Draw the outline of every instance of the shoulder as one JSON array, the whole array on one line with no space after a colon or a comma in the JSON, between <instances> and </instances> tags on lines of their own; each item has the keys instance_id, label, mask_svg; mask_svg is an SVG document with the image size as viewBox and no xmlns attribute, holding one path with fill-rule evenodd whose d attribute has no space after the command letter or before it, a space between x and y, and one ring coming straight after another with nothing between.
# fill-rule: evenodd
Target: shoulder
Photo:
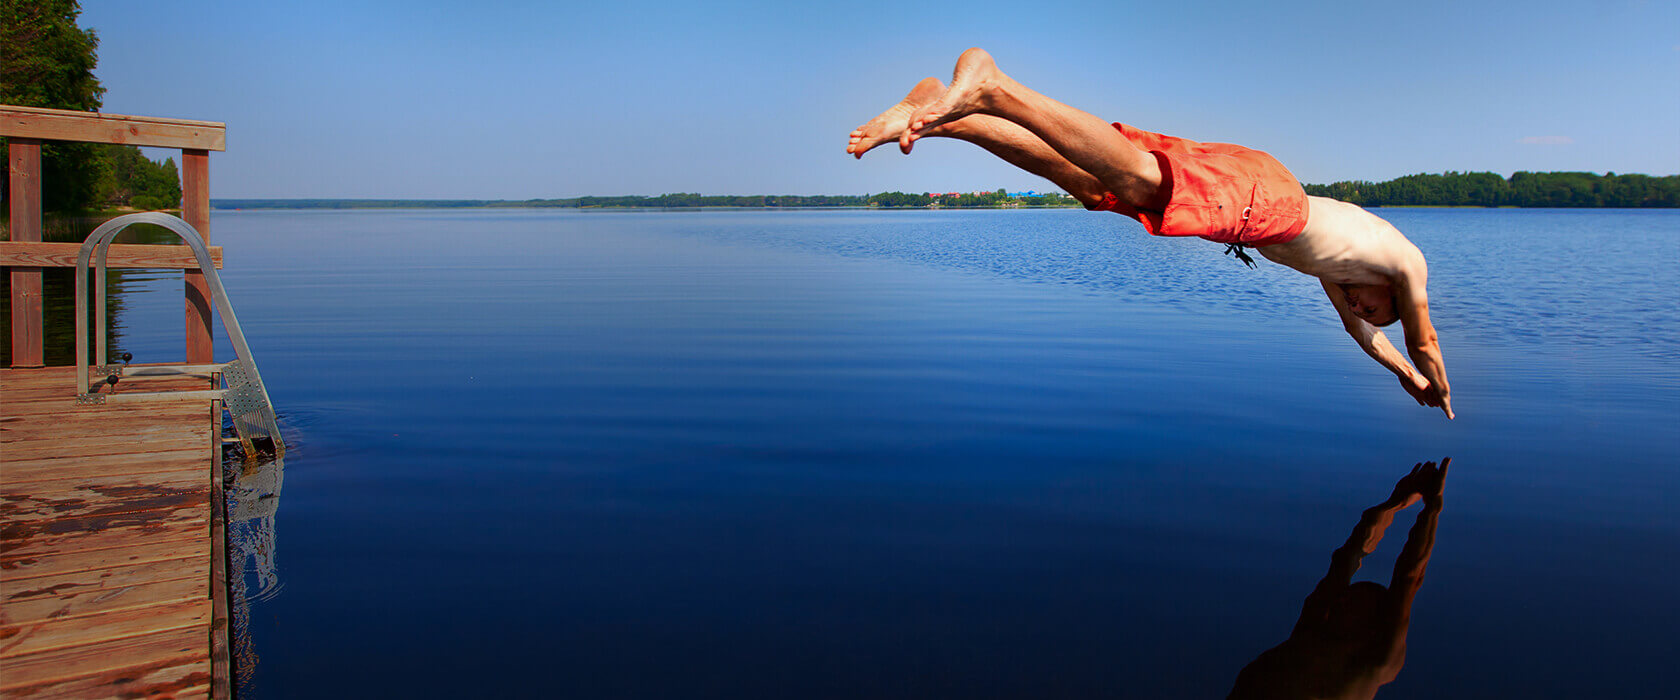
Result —
<instances>
[{"instance_id":1,"label":"shoulder","mask_svg":"<svg viewBox=\"0 0 1680 700\"><path fill-rule=\"evenodd\" d=\"M1399 233L1384 220L1361 207L1334 199L1309 196L1309 214L1302 235L1325 240L1345 240L1354 245L1362 245L1365 240L1387 237L1386 233Z\"/></svg>"},{"instance_id":2,"label":"shoulder","mask_svg":"<svg viewBox=\"0 0 1680 700\"><path fill-rule=\"evenodd\" d=\"M1360 207L1341 203L1357 212L1356 221L1349 224L1349 230L1362 239L1360 243L1371 266L1384 271L1395 282L1411 281L1420 284L1427 276L1427 262L1421 250L1396 227L1383 218Z\"/></svg>"},{"instance_id":3,"label":"shoulder","mask_svg":"<svg viewBox=\"0 0 1680 700\"><path fill-rule=\"evenodd\" d=\"M1428 278L1427 261L1420 249L1397 229L1383 221L1389 238L1383 245L1392 265L1394 278L1398 281L1410 283L1421 287Z\"/></svg>"},{"instance_id":4,"label":"shoulder","mask_svg":"<svg viewBox=\"0 0 1680 700\"><path fill-rule=\"evenodd\" d=\"M1392 225L1360 206L1322 197L1309 197L1310 207L1308 221L1300 236L1285 244L1260 249L1267 257L1303 272L1338 283L1377 284L1393 282L1403 266L1410 267L1422 259L1413 245Z\"/></svg>"}]
</instances>

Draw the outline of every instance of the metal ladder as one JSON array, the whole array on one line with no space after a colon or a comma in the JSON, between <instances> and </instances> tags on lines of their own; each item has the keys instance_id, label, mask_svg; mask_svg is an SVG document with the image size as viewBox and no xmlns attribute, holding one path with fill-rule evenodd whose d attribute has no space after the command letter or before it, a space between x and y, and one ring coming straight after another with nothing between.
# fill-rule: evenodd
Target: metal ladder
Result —
<instances>
[{"instance_id":1,"label":"metal ladder","mask_svg":"<svg viewBox=\"0 0 1680 700\"><path fill-rule=\"evenodd\" d=\"M191 399L222 399L248 456L266 453L282 459L285 450L274 412L255 363L202 236L191 225L179 218L154 211L117 216L96 228L80 248L76 269L76 320L77 404L102 405L109 403ZM107 363L106 301L107 295L105 271L109 248L116 235L129 226L141 223L156 225L176 233L192 251L208 285L212 301L238 357L232 362L211 364L128 367L126 353L123 364ZM226 388L200 391L101 393L91 386L91 376L98 375L114 388L120 377L208 374L213 378L219 376ZM95 311L97 325L96 366L88 366L88 276L90 260L96 260L94 269L99 280Z\"/></svg>"}]
</instances>

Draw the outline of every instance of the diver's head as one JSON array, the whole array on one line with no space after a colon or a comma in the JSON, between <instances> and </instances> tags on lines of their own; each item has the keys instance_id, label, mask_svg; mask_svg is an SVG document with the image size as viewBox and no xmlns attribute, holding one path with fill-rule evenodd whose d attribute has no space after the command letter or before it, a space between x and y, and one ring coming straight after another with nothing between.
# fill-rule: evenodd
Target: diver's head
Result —
<instances>
[{"instance_id":1,"label":"diver's head","mask_svg":"<svg viewBox=\"0 0 1680 700\"><path fill-rule=\"evenodd\" d=\"M1392 286L1385 284L1374 285L1352 284L1341 284L1340 286L1350 310L1358 317L1375 326L1381 327L1390 325L1398 319L1398 304Z\"/></svg>"}]
</instances>

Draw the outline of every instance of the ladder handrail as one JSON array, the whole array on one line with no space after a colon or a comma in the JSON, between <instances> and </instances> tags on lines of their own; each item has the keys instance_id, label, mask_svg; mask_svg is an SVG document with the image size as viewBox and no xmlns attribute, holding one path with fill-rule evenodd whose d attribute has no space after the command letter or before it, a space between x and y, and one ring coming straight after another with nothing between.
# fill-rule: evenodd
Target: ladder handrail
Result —
<instances>
[{"instance_id":1,"label":"ladder handrail","mask_svg":"<svg viewBox=\"0 0 1680 700\"><path fill-rule=\"evenodd\" d=\"M100 225L88 237L79 251L76 270L76 331L77 385L78 395L88 394L90 389L87 344L87 287L90 258L98 251L99 269L103 271L109 246L116 235L129 226L138 223L154 224L174 232L192 251L209 286L212 302L232 343L246 375L267 401L266 391L257 373L253 357L203 239L196 229L180 218L159 212L142 212L115 217ZM105 281L101 275L97 321L99 325L101 345L99 349L101 364L105 358L104 338L105 314Z\"/></svg>"}]
</instances>

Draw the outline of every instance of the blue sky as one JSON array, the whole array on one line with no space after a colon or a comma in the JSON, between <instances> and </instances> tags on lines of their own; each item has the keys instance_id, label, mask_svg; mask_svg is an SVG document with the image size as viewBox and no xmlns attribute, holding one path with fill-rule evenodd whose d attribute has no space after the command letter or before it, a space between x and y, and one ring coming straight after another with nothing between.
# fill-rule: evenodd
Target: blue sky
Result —
<instances>
[{"instance_id":1,"label":"blue sky","mask_svg":"<svg viewBox=\"0 0 1680 700\"><path fill-rule=\"evenodd\" d=\"M1041 92L1114 121L1199 140L1238 142L1272 152L1307 183L1449 170L1680 173L1680 4L1669 0L1246 3L1179 1L895 3L869 2L399 2L352 0L253 3L84 0L82 24L98 31L106 112L226 121L229 150L212 156L212 197L534 198L689 191L711 194L858 194L894 190L1046 189L1048 185L959 142L927 142L908 158L884 148L857 162L842 153L848 131L894 102L922 76L947 77L956 56L970 45L990 49L1003 69Z\"/></svg>"}]
</instances>

